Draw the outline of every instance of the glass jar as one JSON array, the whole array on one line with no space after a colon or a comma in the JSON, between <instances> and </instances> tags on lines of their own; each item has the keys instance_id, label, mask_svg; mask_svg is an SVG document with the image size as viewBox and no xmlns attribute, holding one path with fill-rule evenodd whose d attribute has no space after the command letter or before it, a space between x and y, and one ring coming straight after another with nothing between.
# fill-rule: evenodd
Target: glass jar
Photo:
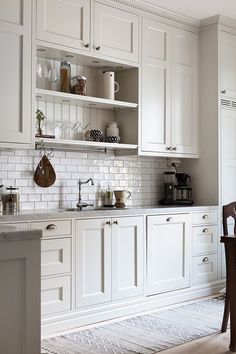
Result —
<instances>
[{"instance_id":1,"label":"glass jar","mask_svg":"<svg viewBox=\"0 0 236 354\"><path fill-rule=\"evenodd\" d=\"M19 189L11 186L6 188L6 196L5 200L6 212L12 214L17 212L20 210L20 206Z\"/></svg>"},{"instance_id":2,"label":"glass jar","mask_svg":"<svg viewBox=\"0 0 236 354\"><path fill-rule=\"evenodd\" d=\"M68 61L63 61L61 62L60 73L60 90L61 92L70 93L70 85L71 73L71 69L70 62Z\"/></svg>"},{"instance_id":3,"label":"glass jar","mask_svg":"<svg viewBox=\"0 0 236 354\"><path fill-rule=\"evenodd\" d=\"M82 95L86 96L87 94L87 81L86 77L80 75L72 77L71 84L71 92L74 94Z\"/></svg>"}]
</instances>

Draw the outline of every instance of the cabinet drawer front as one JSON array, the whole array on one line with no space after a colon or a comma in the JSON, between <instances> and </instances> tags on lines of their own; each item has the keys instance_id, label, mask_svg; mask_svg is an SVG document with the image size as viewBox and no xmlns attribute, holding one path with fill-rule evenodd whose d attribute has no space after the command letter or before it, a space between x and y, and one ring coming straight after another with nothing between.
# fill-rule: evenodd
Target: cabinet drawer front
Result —
<instances>
[{"instance_id":1,"label":"cabinet drawer front","mask_svg":"<svg viewBox=\"0 0 236 354\"><path fill-rule=\"evenodd\" d=\"M152 215L147 217L150 222L152 222L160 224L167 224L176 223L182 222L183 219L181 218L185 217L189 218L190 216L191 215L186 213L184 214L174 214L156 215Z\"/></svg>"},{"instance_id":2,"label":"cabinet drawer front","mask_svg":"<svg viewBox=\"0 0 236 354\"><path fill-rule=\"evenodd\" d=\"M44 276L54 275L69 272L71 271L71 238L63 238L61 239L57 239L41 240L41 275Z\"/></svg>"},{"instance_id":3,"label":"cabinet drawer front","mask_svg":"<svg viewBox=\"0 0 236 354\"><path fill-rule=\"evenodd\" d=\"M218 221L218 212L216 211L211 211L209 212L205 212L193 213L193 217L192 220L194 225L199 224L203 225L206 224L217 223Z\"/></svg>"},{"instance_id":4,"label":"cabinet drawer front","mask_svg":"<svg viewBox=\"0 0 236 354\"><path fill-rule=\"evenodd\" d=\"M215 252L217 251L218 229L217 225L213 226L209 226L204 226L194 227L193 230L193 254Z\"/></svg>"},{"instance_id":5,"label":"cabinet drawer front","mask_svg":"<svg viewBox=\"0 0 236 354\"><path fill-rule=\"evenodd\" d=\"M43 237L60 236L71 235L72 231L71 220L60 220L62 221L54 220L50 220L48 221L32 222L31 224L31 228L34 229L38 229L42 230L43 234Z\"/></svg>"},{"instance_id":6,"label":"cabinet drawer front","mask_svg":"<svg viewBox=\"0 0 236 354\"><path fill-rule=\"evenodd\" d=\"M41 315L47 315L60 312L66 311L71 309L71 276L62 276L64 277L50 278L41 280Z\"/></svg>"},{"instance_id":7,"label":"cabinet drawer front","mask_svg":"<svg viewBox=\"0 0 236 354\"><path fill-rule=\"evenodd\" d=\"M198 285L212 281L217 280L217 254L212 254L214 255L200 256L193 257L193 271L192 284L197 285Z\"/></svg>"}]
</instances>

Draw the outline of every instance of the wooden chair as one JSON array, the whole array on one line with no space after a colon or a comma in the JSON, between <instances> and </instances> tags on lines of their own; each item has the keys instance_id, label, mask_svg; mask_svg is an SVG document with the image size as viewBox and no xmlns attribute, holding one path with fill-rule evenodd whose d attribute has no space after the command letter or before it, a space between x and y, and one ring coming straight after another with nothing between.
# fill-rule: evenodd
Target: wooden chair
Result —
<instances>
[{"instance_id":1,"label":"wooden chair","mask_svg":"<svg viewBox=\"0 0 236 354\"><path fill-rule=\"evenodd\" d=\"M236 234L236 201L223 206L223 232L224 236L228 236L228 228L227 219L231 216L234 220L234 234ZM230 301L227 290L228 286L227 281L228 283L228 277L226 277L226 289L225 302L223 318L221 330L221 332L226 332L229 317L230 309ZM229 271L229 263L228 258L229 260L228 253L228 245L225 244L225 249L226 267L226 271L227 275Z\"/></svg>"}]
</instances>

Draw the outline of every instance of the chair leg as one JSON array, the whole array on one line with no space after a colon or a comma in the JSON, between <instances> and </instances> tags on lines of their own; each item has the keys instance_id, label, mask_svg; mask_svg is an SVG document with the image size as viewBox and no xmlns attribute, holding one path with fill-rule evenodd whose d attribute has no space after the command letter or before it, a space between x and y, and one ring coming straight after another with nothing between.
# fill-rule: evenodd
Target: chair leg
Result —
<instances>
[{"instance_id":1,"label":"chair leg","mask_svg":"<svg viewBox=\"0 0 236 354\"><path fill-rule=\"evenodd\" d=\"M223 319L222 323L221 332L226 332L227 328L227 327L229 316L230 309L229 304L229 299L227 295L227 294L226 292L225 303L224 310Z\"/></svg>"}]
</instances>

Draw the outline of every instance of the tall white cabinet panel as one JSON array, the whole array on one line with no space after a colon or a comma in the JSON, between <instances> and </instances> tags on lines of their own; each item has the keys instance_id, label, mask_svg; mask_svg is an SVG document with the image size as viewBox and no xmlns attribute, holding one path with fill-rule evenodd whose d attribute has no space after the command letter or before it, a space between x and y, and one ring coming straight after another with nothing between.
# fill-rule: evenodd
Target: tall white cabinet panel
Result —
<instances>
[{"instance_id":1,"label":"tall white cabinet panel","mask_svg":"<svg viewBox=\"0 0 236 354\"><path fill-rule=\"evenodd\" d=\"M99 2L94 2L94 16L93 39L93 50L99 54L130 61L137 62L138 60L138 42L139 38L138 33L138 16L136 15L120 9L105 5Z\"/></svg>"},{"instance_id":2,"label":"tall white cabinet panel","mask_svg":"<svg viewBox=\"0 0 236 354\"><path fill-rule=\"evenodd\" d=\"M221 75L221 93L231 97L236 97L236 41L236 36L227 32L220 31L220 57L221 63L220 61Z\"/></svg>"},{"instance_id":3,"label":"tall white cabinet panel","mask_svg":"<svg viewBox=\"0 0 236 354\"><path fill-rule=\"evenodd\" d=\"M191 231L191 216L188 214L169 215L147 216L147 287L146 291L148 295L184 288L190 286L190 275Z\"/></svg>"},{"instance_id":4,"label":"tall white cabinet panel","mask_svg":"<svg viewBox=\"0 0 236 354\"><path fill-rule=\"evenodd\" d=\"M84 50L89 51L90 39L90 1L86 0L37 0L37 38L41 40Z\"/></svg>"},{"instance_id":5,"label":"tall white cabinet panel","mask_svg":"<svg viewBox=\"0 0 236 354\"><path fill-rule=\"evenodd\" d=\"M141 122L140 121L141 130L140 134L141 140L140 154L163 156L196 157L198 153L198 34L179 29L160 23L156 21L144 18L142 24L142 89Z\"/></svg>"},{"instance_id":6,"label":"tall white cabinet panel","mask_svg":"<svg viewBox=\"0 0 236 354\"><path fill-rule=\"evenodd\" d=\"M142 44L142 109L141 132L141 142L143 151L160 152L166 152L166 148L170 145L170 139L171 101L171 30L169 26L153 21L147 19L143 19Z\"/></svg>"},{"instance_id":7,"label":"tall white cabinet panel","mask_svg":"<svg viewBox=\"0 0 236 354\"><path fill-rule=\"evenodd\" d=\"M76 297L76 307L78 307L97 304L109 301L111 300L111 230L110 221L107 222L103 219L93 219L91 220L77 220L76 223Z\"/></svg>"},{"instance_id":8,"label":"tall white cabinet panel","mask_svg":"<svg viewBox=\"0 0 236 354\"><path fill-rule=\"evenodd\" d=\"M117 300L134 296L143 295L143 268L144 256L143 217L127 217L125 218L112 219L112 300Z\"/></svg>"},{"instance_id":9,"label":"tall white cabinet panel","mask_svg":"<svg viewBox=\"0 0 236 354\"><path fill-rule=\"evenodd\" d=\"M0 75L2 84L0 88L1 106L1 116L0 121L1 125L0 134L0 143L22 143L27 144L31 143L31 128L32 112L31 89L31 0L18 1L16 0L10 2L5 0L1 3L0 26L0 45L2 54L0 58Z\"/></svg>"},{"instance_id":10,"label":"tall white cabinet panel","mask_svg":"<svg viewBox=\"0 0 236 354\"><path fill-rule=\"evenodd\" d=\"M185 154L197 154L198 150L198 133L198 92L197 94L198 86L197 70L198 62L198 38L196 34L178 29L173 29L172 32L172 145L177 153Z\"/></svg>"},{"instance_id":11,"label":"tall white cabinet panel","mask_svg":"<svg viewBox=\"0 0 236 354\"><path fill-rule=\"evenodd\" d=\"M236 177L236 138L235 140L236 132L236 109L232 109L222 108L221 111L221 149L222 183L222 205L230 203L236 199L236 187L235 183Z\"/></svg>"}]
</instances>

